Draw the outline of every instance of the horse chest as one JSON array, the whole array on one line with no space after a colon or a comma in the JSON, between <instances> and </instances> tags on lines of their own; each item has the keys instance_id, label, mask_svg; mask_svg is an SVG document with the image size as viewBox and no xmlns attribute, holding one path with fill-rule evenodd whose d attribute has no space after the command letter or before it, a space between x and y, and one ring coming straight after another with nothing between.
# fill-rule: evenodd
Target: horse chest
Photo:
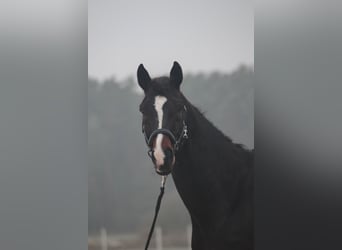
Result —
<instances>
[{"instance_id":1,"label":"horse chest","mask_svg":"<svg viewBox=\"0 0 342 250\"><path fill-rule=\"evenodd\" d=\"M216 220L217 217L223 217L226 213L226 199L224 198L225 194L221 191L216 183L208 180L208 176L204 175L192 170L193 168L189 165L180 165L182 164L176 166L172 174L178 192L185 205L190 213L191 217L197 218L198 222L202 224L208 225Z\"/></svg>"}]
</instances>

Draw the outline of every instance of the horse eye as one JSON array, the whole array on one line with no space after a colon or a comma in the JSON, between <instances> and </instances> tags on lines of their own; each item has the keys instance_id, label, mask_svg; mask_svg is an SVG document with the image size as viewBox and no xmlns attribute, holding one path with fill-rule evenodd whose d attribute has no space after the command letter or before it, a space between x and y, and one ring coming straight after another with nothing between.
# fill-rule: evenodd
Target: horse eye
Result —
<instances>
[{"instance_id":1,"label":"horse eye","mask_svg":"<svg viewBox=\"0 0 342 250\"><path fill-rule=\"evenodd\" d=\"M146 106L142 104L140 104L139 107L139 111L142 113L144 113L146 109Z\"/></svg>"},{"instance_id":2,"label":"horse eye","mask_svg":"<svg viewBox=\"0 0 342 250\"><path fill-rule=\"evenodd\" d=\"M156 119L157 122L158 118L153 118L149 117L145 114L144 113L142 118L143 124L145 124L147 126L153 126L153 124Z\"/></svg>"}]
</instances>

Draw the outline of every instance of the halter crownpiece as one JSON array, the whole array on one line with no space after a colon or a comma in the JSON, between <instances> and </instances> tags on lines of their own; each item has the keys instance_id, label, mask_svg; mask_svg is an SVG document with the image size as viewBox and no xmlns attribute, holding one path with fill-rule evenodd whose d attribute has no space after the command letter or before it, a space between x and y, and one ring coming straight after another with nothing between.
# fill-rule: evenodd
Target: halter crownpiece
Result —
<instances>
[{"instance_id":1,"label":"halter crownpiece","mask_svg":"<svg viewBox=\"0 0 342 250\"><path fill-rule=\"evenodd\" d=\"M177 139L173 133L168 129L163 128L154 130L148 138L147 136L143 125L142 130L142 132L144 135L145 140L147 145L150 149L149 153L149 157L152 152L151 146L152 148L153 139L156 135L161 134L167 135L170 139L174 146L174 150L177 151L178 151L180 147L183 142L183 139L187 139L189 138L188 133L188 128L185 122L185 120L183 120L183 126L182 131L180 135ZM185 114L187 111L186 106L184 104L184 108Z\"/></svg>"}]
</instances>

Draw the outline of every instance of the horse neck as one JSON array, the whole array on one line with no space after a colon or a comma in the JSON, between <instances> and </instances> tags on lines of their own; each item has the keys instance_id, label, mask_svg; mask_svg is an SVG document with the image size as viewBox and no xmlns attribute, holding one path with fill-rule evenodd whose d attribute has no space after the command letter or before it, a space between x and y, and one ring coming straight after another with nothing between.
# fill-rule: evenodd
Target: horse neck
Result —
<instances>
[{"instance_id":1,"label":"horse neck","mask_svg":"<svg viewBox=\"0 0 342 250\"><path fill-rule=\"evenodd\" d=\"M184 144L177 156L177 163L173 172L174 181L178 191L193 218L197 214L206 213L213 210L215 205L216 201L222 202L222 196L219 183L224 181L220 176L222 165L226 166L226 162L221 162L217 164L218 160L216 159L217 155L225 155L226 145L230 140L226 137L216 128L194 107L188 108L188 117L187 122L189 130L189 138ZM199 218L206 218L206 216L199 216Z\"/></svg>"},{"instance_id":2,"label":"horse neck","mask_svg":"<svg viewBox=\"0 0 342 250\"><path fill-rule=\"evenodd\" d=\"M188 143L185 145L184 152L190 153L196 153L196 151L211 153L220 154L220 152L225 152L229 146L234 146L231 140L226 136L209 121L197 108L190 104L189 118L187 122L188 123L189 133L190 137ZM208 157L207 154L201 154L200 153L195 157ZM208 155L210 156L212 157L213 155Z\"/></svg>"}]
</instances>

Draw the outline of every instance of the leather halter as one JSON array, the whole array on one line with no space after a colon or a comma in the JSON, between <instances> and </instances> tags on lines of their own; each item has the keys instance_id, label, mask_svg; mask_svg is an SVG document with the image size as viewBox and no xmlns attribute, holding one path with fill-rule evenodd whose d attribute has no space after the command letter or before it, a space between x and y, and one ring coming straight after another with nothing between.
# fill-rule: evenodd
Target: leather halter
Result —
<instances>
[{"instance_id":1,"label":"leather halter","mask_svg":"<svg viewBox=\"0 0 342 250\"><path fill-rule=\"evenodd\" d=\"M154 130L149 137L147 136L143 125L142 130L142 132L144 135L147 146L151 149L152 147L153 140L156 135L161 134L167 135L170 139L172 143L174 146L174 150L177 151L178 151L183 141L182 139L188 139L188 131L187 126L185 122L185 120L183 120L183 126L182 131L179 137L177 139L175 136L170 130L165 128L157 129ZM187 112L186 106L184 106L184 111Z\"/></svg>"}]
</instances>

